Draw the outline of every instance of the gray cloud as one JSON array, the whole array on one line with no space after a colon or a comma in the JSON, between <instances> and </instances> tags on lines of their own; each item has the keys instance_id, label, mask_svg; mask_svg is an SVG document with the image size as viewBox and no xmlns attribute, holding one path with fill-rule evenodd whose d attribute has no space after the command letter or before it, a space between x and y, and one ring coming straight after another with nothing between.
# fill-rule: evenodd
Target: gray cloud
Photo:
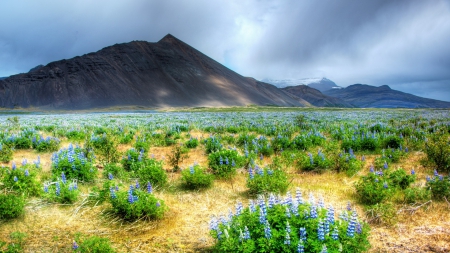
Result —
<instances>
[{"instance_id":1,"label":"gray cloud","mask_svg":"<svg viewBox=\"0 0 450 253\"><path fill-rule=\"evenodd\" d=\"M255 0L242 1L234 0L199 0L187 1L167 0L163 1L149 0L110 1L104 0L88 1L25 0L1 2L0 14L0 77L27 71L34 66L95 51L112 44L140 40L155 42L168 33L172 34L240 74L257 78L301 78L325 76L343 87L357 82L375 85L387 84L396 89L422 96L450 101L450 3L446 0L425 1L415 0L393 1L386 0L372 1L346 0L336 1L332 0L310 1L287 0L283 1Z\"/></svg>"}]
</instances>

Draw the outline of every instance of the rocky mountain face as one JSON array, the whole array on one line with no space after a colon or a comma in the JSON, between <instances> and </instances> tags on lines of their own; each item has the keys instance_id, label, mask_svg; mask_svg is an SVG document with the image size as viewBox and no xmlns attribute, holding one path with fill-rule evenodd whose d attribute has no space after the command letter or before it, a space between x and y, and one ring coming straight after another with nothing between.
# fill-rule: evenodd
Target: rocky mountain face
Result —
<instances>
[{"instance_id":1,"label":"rocky mountain face","mask_svg":"<svg viewBox=\"0 0 450 253\"><path fill-rule=\"evenodd\" d=\"M351 108L356 106L341 99L325 95L318 90L305 85L300 85L296 86L290 86L281 89L284 91L292 94L307 101L314 106L321 107L344 107Z\"/></svg>"},{"instance_id":2,"label":"rocky mountain face","mask_svg":"<svg viewBox=\"0 0 450 253\"><path fill-rule=\"evenodd\" d=\"M251 104L260 105L299 106L309 106L309 103L290 94L286 93L272 85L241 76L208 57L182 41L169 34L156 43L137 41L109 46L97 52L75 57L71 59L52 62L44 66L38 66L27 73L14 75L0 81L0 107L12 108L17 107L34 107L52 109L87 109L97 107L136 105L155 107L170 107L187 106L191 107L206 106L242 106Z\"/></svg>"},{"instance_id":3,"label":"rocky mountain face","mask_svg":"<svg viewBox=\"0 0 450 253\"><path fill-rule=\"evenodd\" d=\"M334 89L322 92L326 95L341 99L357 107L366 108L450 108L450 102L441 101L437 100L424 98L395 90L392 90L389 86L385 85L378 87L362 84L355 84L342 89Z\"/></svg>"}]
</instances>

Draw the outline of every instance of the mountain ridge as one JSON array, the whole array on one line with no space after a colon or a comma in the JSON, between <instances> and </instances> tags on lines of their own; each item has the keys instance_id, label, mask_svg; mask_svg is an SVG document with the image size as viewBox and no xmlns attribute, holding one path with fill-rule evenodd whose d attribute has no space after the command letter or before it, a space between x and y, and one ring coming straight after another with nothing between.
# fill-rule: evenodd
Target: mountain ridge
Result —
<instances>
[{"instance_id":1,"label":"mountain ridge","mask_svg":"<svg viewBox=\"0 0 450 253\"><path fill-rule=\"evenodd\" d=\"M67 59L51 62L42 67L34 68L29 72L11 76L0 81L0 106L9 108L18 107L32 107L74 109L82 109L96 107L121 106L132 105L160 107L199 106L243 106L251 104L262 105L295 106L309 106L307 102L299 100L269 84L246 78L225 67L172 35L168 34L157 42L135 41L108 46L97 51Z\"/></svg>"}]
</instances>

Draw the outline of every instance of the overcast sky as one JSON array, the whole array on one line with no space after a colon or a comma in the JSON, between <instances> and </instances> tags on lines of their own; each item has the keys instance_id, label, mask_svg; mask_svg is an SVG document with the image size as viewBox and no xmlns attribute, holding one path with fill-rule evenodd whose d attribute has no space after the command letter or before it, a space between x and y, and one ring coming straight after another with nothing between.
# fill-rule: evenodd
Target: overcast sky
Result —
<instances>
[{"instance_id":1,"label":"overcast sky","mask_svg":"<svg viewBox=\"0 0 450 253\"><path fill-rule=\"evenodd\" d=\"M221 63L242 75L259 79L268 78L274 79L327 77L341 86L362 83L378 86L386 84L392 88L422 96L450 101L450 0L407 0L401 1L385 0L282 0L276 1L258 0L69 0L1 0L0 5L0 77L25 72L37 65L96 51L113 44L139 40L155 42L170 33Z\"/></svg>"}]
</instances>

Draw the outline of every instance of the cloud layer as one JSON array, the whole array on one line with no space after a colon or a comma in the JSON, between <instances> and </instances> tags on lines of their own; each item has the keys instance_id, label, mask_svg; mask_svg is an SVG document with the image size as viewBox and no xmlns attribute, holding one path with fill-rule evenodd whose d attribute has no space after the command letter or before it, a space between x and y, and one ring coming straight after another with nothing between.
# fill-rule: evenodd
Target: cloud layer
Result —
<instances>
[{"instance_id":1,"label":"cloud layer","mask_svg":"<svg viewBox=\"0 0 450 253\"><path fill-rule=\"evenodd\" d=\"M149 0L111 1L104 0L87 1L26 0L1 2L0 14L0 77L27 71L34 66L95 51L113 44L138 40L157 41L165 35L170 33L240 74L257 78L283 79L288 78L327 77L342 86L358 83L377 85L387 84L396 89L427 97L450 101L450 2L446 0L425 1L417 0L394 1L324 0L319 1L295 0L276 1L262 0L219 0L215 1L205 0L182 1L172 0L157 1Z\"/></svg>"}]
</instances>

